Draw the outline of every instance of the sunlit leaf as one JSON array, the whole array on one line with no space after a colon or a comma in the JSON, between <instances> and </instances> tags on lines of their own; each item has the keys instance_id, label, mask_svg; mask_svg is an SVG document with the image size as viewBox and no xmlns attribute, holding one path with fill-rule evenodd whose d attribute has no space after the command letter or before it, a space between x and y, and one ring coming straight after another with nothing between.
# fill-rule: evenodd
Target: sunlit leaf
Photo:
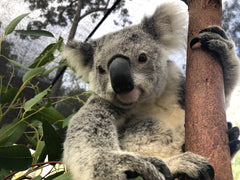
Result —
<instances>
[{"instance_id":1,"label":"sunlit leaf","mask_svg":"<svg viewBox=\"0 0 240 180\"><path fill-rule=\"evenodd\" d=\"M70 119L75 115L73 114L64 119L62 127L65 128L68 126Z\"/></svg>"},{"instance_id":2,"label":"sunlit leaf","mask_svg":"<svg viewBox=\"0 0 240 180\"><path fill-rule=\"evenodd\" d=\"M53 37L54 39L54 36L51 32L43 30L15 30L16 32L24 35L27 35L40 36Z\"/></svg>"},{"instance_id":3,"label":"sunlit leaf","mask_svg":"<svg viewBox=\"0 0 240 180\"><path fill-rule=\"evenodd\" d=\"M37 177L31 179L34 180L42 180L42 177L41 176L37 176Z\"/></svg>"},{"instance_id":4,"label":"sunlit leaf","mask_svg":"<svg viewBox=\"0 0 240 180\"><path fill-rule=\"evenodd\" d=\"M7 27L5 31L5 35L7 35L13 32L18 24L22 19L28 15L30 14L28 13L26 14L24 14L19 16L12 21L10 23Z\"/></svg>"},{"instance_id":5,"label":"sunlit leaf","mask_svg":"<svg viewBox=\"0 0 240 180\"><path fill-rule=\"evenodd\" d=\"M22 135L24 132L27 126L25 123L21 122L19 124L18 120L19 121L17 118L15 121L10 124L6 125L2 127L1 126L0 133L0 146L12 145L13 144L18 140L19 140Z\"/></svg>"},{"instance_id":6,"label":"sunlit leaf","mask_svg":"<svg viewBox=\"0 0 240 180\"><path fill-rule=\"evenodd\" d=\"M65 61L61 62L63 63L59 63L61 64L50 69L45 71L42 75L44 76L50 73L56 69L66 66L67 66L67 62Z\"/></svg>"},{"instance_id":7,"label":"sunlit leaf","mask_svg":"<svg viewBox=\"0 0 240 180\"><path fill-rule=\"evenodd\" d=\"M54 180L73 180L71 179L71 175L68 171L68 173L66 173L57 177L57 178L52 179Z\"/></svg>"},{"instance_id":8,"label":"sunlit leaf","mask_svg":"<svg viewBox=\"0 0 240 180\"><path fill-rule=\"evenodd\" d=\"M47 107L43 109L33 116L36 119L43 122L43 121L47 121L52 124L57 125L55 126L61 127L64 119L66 118L59 112L54 108L51 106L49 107Z\"/></svg>"},{"instance_id":9,"label":"sunlit leaf","mask_svg":"<svg viewBox=\"0 0 240 180\"><path fill-rule=\"evenodd\" d=\"M40 141L36 150L33 156L34 156L34 161L33 162L34 164L37 163L39 158L45 149L45 142L41 141Z\"/></svg>"},{"instance_id":10,"label":"sunlit leaf","mask_svg":"<svg viewBox=\"0 0 240 180\"><path fill-rule=\"evenodd\" d=\"M9 62L17 66L26 70L31 70L31 68L29 68L15 61L8 59L7 59Z\"/></svg>"},{"instance_id":11,"label":"sunlit leaf","mask_svg":"<svg viewBox=\"0 0 240 180\"><path fill-rule=\"evenodd\" d=\"M18 171L25 170L31 166L32 162L32 158L31 154L29 150L26 146L22 145L15 145L11 146L1 146L0 149L0 169L14 170Z\"/></svg>"},{"instance_id":12,"label":"sunlit leaf","mask_svg":"<svg viewBox=\"0 0 240 180\"><path fill-rule=\"evenodd\" d=\"M29 100L24 104L24 108L26 112L32 110L32 107L36 104L40 102L44 96L45 96L49 93L50 89L51 88L48 88L46 89L40 93L36 95L36 96Z\"/></svg>"},{"instance_id":13,"label":"sunlit leaf","mask_svg":"<svg viewBox=\"0 0 240 180\"><path fill-rule=\"evenodd\" d=\"M34 62L30 67L31 68L41 67L42 66L49 62L53 61L55 59L54 55L55 49L55 43L53 44L51 44L46 47L40 55L36 58Z\"/></svg>"},{"instance_id":14,"label":"sunlit leaf","mask_svg":"<svg viewBox=\"0 0 240 180\"><path fill-rule=\"evenodd\" d=\"M50 176L49 176L44 180L53 180L53 179L58 177L64 174L65 171L62 171L58 172Z\"/></svg>"},{"instance_id":15,"label":"sunlit leaf","mask_svg":"<svg viewBox=\"0 0 240 180\"><path fill-rule=\"evenodd\" d=\"M54 60L55 58L54 54L56 50L57 50L61 51L60 50L63 45L63 39L61 38L55 43L53 43L47 46L39 56L35 59L33 63L30 67L31 68L41 67L42 66Z\"/></svg>"},{"instance_id":16,"label":"sunlit leaf","mask_svg":"<svg viewBox=\"0 0 240 180\"><path fill-rule=\"evenodd\" d=\"M41 75L45 72L45 68L36 68L29 70L23 77L23 83L24 83L30 80L34 77L39 76L37 75Z\"/></svg>"}]
</instances>

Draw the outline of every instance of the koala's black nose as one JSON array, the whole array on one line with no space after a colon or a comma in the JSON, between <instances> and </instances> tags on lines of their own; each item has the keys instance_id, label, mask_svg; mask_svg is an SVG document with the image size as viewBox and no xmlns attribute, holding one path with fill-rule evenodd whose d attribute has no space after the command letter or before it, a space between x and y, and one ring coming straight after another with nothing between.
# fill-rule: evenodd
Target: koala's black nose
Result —
<instances>
[{"instance_id":1,"label":"koala's black nose","mask_svg":"<svg viewBox=\"0 0 240 180\"><path fill-rule=\"evenodd\" d=\"M134 83L131 75L131 71L129 61L127 58L120 56L121 57L117 57L113 58L109 65L110 76L111 80L111 84L114 91L118 94L130 92L134 87Z\"/></svg>"}]
</instances>

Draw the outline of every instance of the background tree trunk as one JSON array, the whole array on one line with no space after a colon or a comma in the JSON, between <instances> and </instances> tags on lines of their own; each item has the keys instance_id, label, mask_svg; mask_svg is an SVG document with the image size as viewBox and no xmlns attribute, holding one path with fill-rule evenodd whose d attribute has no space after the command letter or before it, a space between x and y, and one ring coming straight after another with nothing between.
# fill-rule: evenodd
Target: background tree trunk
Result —
<instances>
[{"instance_id":1,"label":"background tree trunk","mask_svg":"<svg viewBox=\"0 0 240 180\"><path fill-rule=\"evenodd\" d=\"M233 178L232 174L230 152L228 144L227 128L225 108L224 89L222 68L218 62L209 54L199 48L192 49L188 46L187 55L186 89L186 120L185 124L186 128L186 150L190 151L208 158L210 162L213 166L215 171L215 180L232 180ZM211 25L220 25L221 23L222 5L221 0L197 0L193 1L185 1L189 7L189 21L188 44L189 45L191 40L198 35L199 31Z\"/></svg>"}]
</instances>

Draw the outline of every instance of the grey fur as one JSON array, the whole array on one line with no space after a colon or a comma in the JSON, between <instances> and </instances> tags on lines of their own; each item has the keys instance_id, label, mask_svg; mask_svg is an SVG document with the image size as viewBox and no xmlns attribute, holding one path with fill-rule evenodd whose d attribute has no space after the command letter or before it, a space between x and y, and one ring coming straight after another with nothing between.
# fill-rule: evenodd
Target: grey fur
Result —
<instances>
[{"instance_id":1,"label":"grey fur","mask_svg":"<svg viewBox=\"0 0 240 180\"><path fill-rule=\"evenodd\" d=\"M212 178L214 173L212 168L206 159L202 157L189 152L183 152L182 148L184 144L184 118L185 114L184 91L185 78L183 74L173 61L168 60L169 49L178 47L184 44L184 39L179 36L177 32L183 30L187 19L187 13L179 8L179 1L165 4L158 8L152 17L145 18L141 24L126 28L120 31L106 35L99 39L90 42L91 46L73 42L65 48L63 56L67 58L71 66L75 69L76 73L90 83L90 88L94 93L76 115L70 121L64 146L63 160L72 174L73 180L114 179L125 180L130 173L140 175L147 180L158 180L169 179L185 173L192 178L205 178L206 173ZM197 40L208 50L215 52L223 66L226 98L229 102L231 93L238 80L239 72L239 63L235 51L233 43L218 26L214 32L209 28L200 33ZM120 56L129 63L128 67L131 71L131 77L134 82L134 88L124 93L115 93L112 87L109 72L109 65L115 58ZM139 62L139 54L144 54ZM145 63L145 54L148 59Z\"/></svg>"}]
</instances>

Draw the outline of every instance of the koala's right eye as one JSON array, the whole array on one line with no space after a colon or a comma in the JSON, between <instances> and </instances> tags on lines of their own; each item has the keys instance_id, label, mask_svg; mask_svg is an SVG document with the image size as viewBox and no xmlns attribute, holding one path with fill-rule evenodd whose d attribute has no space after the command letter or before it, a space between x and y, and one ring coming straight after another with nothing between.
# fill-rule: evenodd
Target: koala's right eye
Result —
<instances>
[{"instance_id":1,"label":"koala's right eye","mask_svg":"<svg viewBox=\"0 0 240 180\"><path fill-rule=\"evenodd\" d=\"M102 74L106 74L106 72L100 64L98 67L97 65L97 69L99 73L99 74L104 75Z\"/></svg>"},{"instance_id":2,"label":"koala's right eye","mask_svg":"<svg viewBox=\"0 0 240 180\"><path fill-rule=\"evenodd\" d=\"M138 58L138 62L140 63L144 63L147 62L147 57L146 53L141 53Z\"/></svg>"}]
</instances>

